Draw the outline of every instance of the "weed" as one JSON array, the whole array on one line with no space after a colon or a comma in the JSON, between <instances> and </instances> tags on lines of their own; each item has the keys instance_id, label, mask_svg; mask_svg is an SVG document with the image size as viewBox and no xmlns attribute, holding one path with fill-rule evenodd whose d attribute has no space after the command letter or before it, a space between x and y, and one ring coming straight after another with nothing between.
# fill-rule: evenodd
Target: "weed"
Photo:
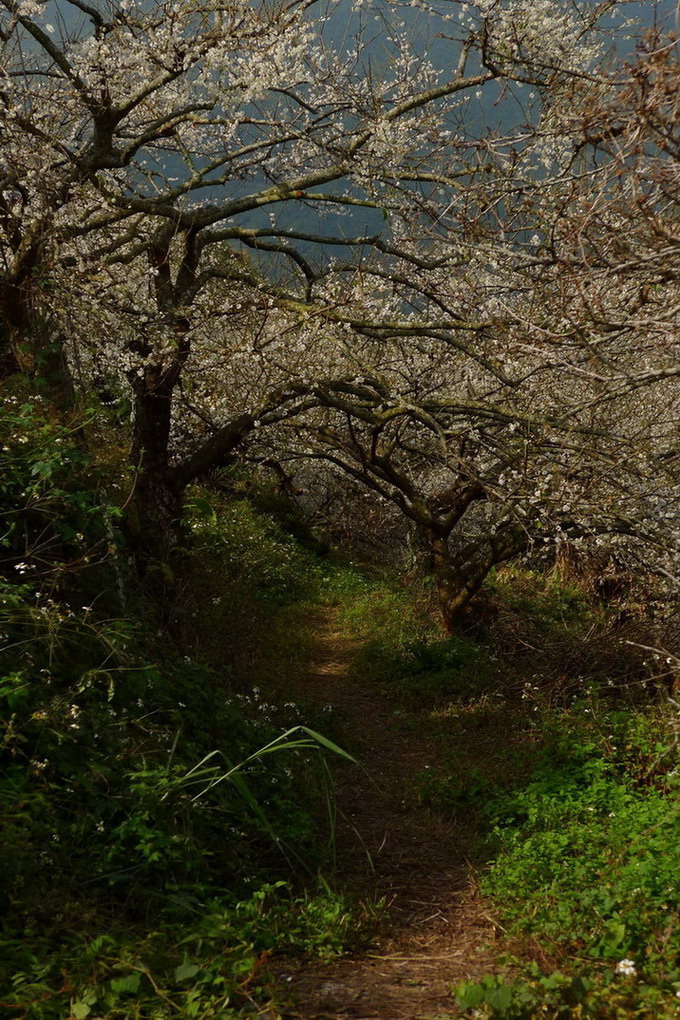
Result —
<instances>
[{"instance_id":1,"label":"weed","mask_svg":"<svg viewBox=\"0 0 680 1020\"><path fill-rule=\"evenodd\" d=\"M671 794L677 786L673 751L659 740L659 727L636 711L614 711L591 700L555 717L553 713L543 720L543 744L527 782L509 790L500 786L479 790L495 859L481 883L512 936L523 944L540 944L542 957L562 961L562 970L547 977L537 972L510 983L497 978L461 986L456 992L460 1008L485 1008L488 1016L527 1017L554 1008L553 1016L674 1016L680 987L677 899L680 871L677 848L680 837L680 812Z\"/></svg>"}]
</instances>

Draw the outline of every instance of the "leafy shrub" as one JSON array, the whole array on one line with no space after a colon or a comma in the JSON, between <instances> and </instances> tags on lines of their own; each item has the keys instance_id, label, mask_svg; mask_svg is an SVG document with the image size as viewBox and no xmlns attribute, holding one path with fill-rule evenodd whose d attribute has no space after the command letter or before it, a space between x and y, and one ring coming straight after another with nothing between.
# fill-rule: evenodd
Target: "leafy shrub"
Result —
<instances>
[{"instance_id":1,"label":"leafy shrub","mask_svg":"<svg viewBox=\"0 0 680 1020\"><path fill-rule=\"evenodd\" d=\"M557 971L548 975L541 974L537 966L532 966L527 977L514 980L497 975L484 977L479 981L461 982L453 991L458 1008L477 1017L493 1017L505 1020L532 1020L541 1015L554 1020L589 1017L605 1020L627 1020L632 1017L666 1020L679 1016L677 993L639 980L632 974L621 973L609 968L584 976L578 972L570 975ZM670 988L680 986L676 981Z\"/></svg>"},{"instance_id":2,"label":"leafy shrub","mask_svg":"<svg viewBox=\"0 0 680 1020\"><path fill-rule=\"evenodd\" d=\"M121 512L105 498L103 474L92 461L82 443L80 422L66 425L52 419L39 397L32 397L30 402L22 402L14 396L0 402L0 518L2 522L0 537L0 571L8 587L3 597L11 599L11 591L18 581L24 595L49 581L51 595L68 590L69 581L76 577L80 593L95 592L99 603L105 602L109 609L117 604L117 579L113 570L108 572L107 580L113 581L113 589L101 584L102 576L95 567L115 553L116 524Z\"/></svg>"},{"instance_id":3,"label":"leafy shrub","mask_svg":"<svg viewBox=\"0 0 680 1020\"><path fill-rule=\"evenodd\" d=\"M269 947L294 946L323 955L343 946L354 925L340 899L326 890L303 898L276 884L277 877L315 873L327 852L317 816L325 775L311 741L300 740L290 753L259 757L255 752L303 720L295 703L279 707L266 701L244 666L241 693L230 689L234 666L214 647L198 662L163 625L168 616L193 622L191 571L202 577L211 598L226 589L220 620L230 620L229 591L240 591L247 612L260 603L269 622L306 594L317 573L312 556L242 502L222 508L221 524L211 510L196 527L197 549L187 551L182 604L161 612L142 598L128 569L116 508L109 500L102 473L87 453L82 426L54 421L42 406L7 400L0 408L4 442L0 495L0 808L4 822L0 854L0 904L5 932L0 948L0 1002L25 1018L87 1017L236 1016L249 1000L262 953ZM212 783L204 762L209 758L224 773L244 762L228 782ZM210 918L222 917L221 941L210 942L204 934ZM206 571L216 529L222 538ZM297 917L286 944L282 926ZM205 627L199 637L210 646L212 633ZM264 900L248 890L268 887ZM219 633L220 618L205 621Z\"/></svg>"},{"instance_id":4,"label":"leafy shrub","mask_svg":"<svg viewBox=\"0 0 680 1020\"><path fill-rule=\"evenodd\" d=\"M343 897L321 886L308 897L295 896L284 882L265 883L251 894L228 907L222 902L206 903L204 912L194 919L184 918L181 924L165 923L162 928L141 935L113 927L94 937L62 932L62 944L42 938L31 930L0 936L0 986L5 990L3 1003L28 1020L60 1020L67 1016L75 1020L98 1016L122 1020L181 1017L203 1020L226 1020L258 1011L257 1005L268 992L268 981L262 967L271 952L304 953L323 960L356 944L359 935L356 915Z\"/></svg>"},{"instance_id":5,"label":"leafy shrub","mask_svg":"<svg viewBox=\"0 0 680 1020\"><path fill-rule=\"evenodd\" d=\"M510 982L492 979L460 987L456 999L462 1008L484 1008L491 1017L530 1017L554 1006L553 1016L672 1016L677 1006L672 1001L680 986L677 958L680 949L676 894L680 881L680 861L676 852L680 837L680 813L672 794L678 790L672 748L660 740L660 725L637 712L609 711L593 701L544 722L544 745L527 784L514 789L487 789L483 811L490 825L496 858L482 881L512 935L540 943L542 956L566 961L565 973Z\"/></svg>"}]
</instances>

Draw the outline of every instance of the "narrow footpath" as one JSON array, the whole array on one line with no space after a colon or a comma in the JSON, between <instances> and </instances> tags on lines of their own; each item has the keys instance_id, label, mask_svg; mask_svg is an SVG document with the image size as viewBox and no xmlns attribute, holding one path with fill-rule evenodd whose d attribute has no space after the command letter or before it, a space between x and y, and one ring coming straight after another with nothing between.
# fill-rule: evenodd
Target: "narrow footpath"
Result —
<instances>
[{"instance_id":1,"label":"narrow footpath","mask_svg":"<svg viewBox=\"0 0 680 1020\"><path fill-rule=\"evenodd\" d=\"M343 958L329 964L290 966L277 975L290 992L292 1006L281 1015L287 1020L433 1020L456 1016L450 990L456 982L494 970L494 928L468 874L464 832L413 802L412 778L435 763L436 749L412 730L404 731L389 700L351 678L348 670L356 645L339 625L337 615L330 609L319 618L317 656L298 696L301 700L338 709L361 767L343 769L337 793L339 816L337 837L339 869L349 888L374 898L384 897L389 908L389 934L360 956Z\"/></svg>"}]
</instances>

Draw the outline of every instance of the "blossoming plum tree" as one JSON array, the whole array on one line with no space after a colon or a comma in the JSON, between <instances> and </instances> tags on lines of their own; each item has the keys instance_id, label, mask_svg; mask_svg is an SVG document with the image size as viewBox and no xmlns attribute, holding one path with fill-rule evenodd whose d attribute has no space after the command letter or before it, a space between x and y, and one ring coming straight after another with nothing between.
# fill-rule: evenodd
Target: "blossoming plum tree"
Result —
<instances>
[{"instance_id":1,"label":"blossoming plum tree","mask_svg":"<svg viewBox=\"0 0 680 1020\"><path fill-rule=\"evenodd\" d=\"M0 322L3 369L39 374L62 403L72 399L74 376L129 388L134 409L131 455L137 473L129 520L141 546L159 555L168 550L186 484L229 459L244 442L293 442L295 453L326 454L397 502L430 535L435 562L443 563L451 617L461 599L460 582L472 593L484 568L451 539L463 519L486 513L493 559L511 554L548 521L543 509L526 509L527 493L573 493L551 520L564 526L594 487L582 470L601 439L601 465L634 439L614 434L628 417L637 381L658 385L673 371L666 315L645 333L646 364L631 356L630 339L646 321L611 284L626 260L594 264L579 238L579 223L602 239L607 215L623 230L633 207L642 233L660 222L668 174L643 204L611 205L612 187L645 176L645 142L624 157L610 146L626 132L604 129L608 90L616 87L632 109L634 87L603 44L603 28L629 5L491 0L426 6L414 17L409 8L378 0L371 6L229 0L61 0L0 0L0 167ZM661 308L677 278L642 258L630 272L630 289L644 267L647 310ZM422 31L438 36L442 71L422 54ZM505 108L499 128L480 128L482 112L498 100ZM656 84L653 105L668 122L670 97ZM609 294L608 318L594 313ZM659 167L669 155L657 144ZM624 329L609 328L623 313Z\"/></svg>"},{"instance_id":2,"label":"blossoming plum tree","mask_svg":"<svg viewBox=\"0 0 680 1020\"><path fill-rule=\"evenodd\" d=\"M536 126L539 137L550 137L555 170L536 178L525 154L516 149L508 160L502 220L475 216L473 231L450 230L450 258L439 278L430 272L429 322L421 307L399 323L398 307L418 305L412 280L378 269L376 287L390 279L394 312L391 323L363 323L366 342L361 349L362 385L325 397L326 412L288 425L299 435L302 457L323 457L397 507L417 528L430 555L444 621L451 630L493 565L545 542L590 538L613 543L669 579L677 574L680 497L678 440L679 400L677 190L677 48L673 39L650 33L633 63L614 80L574 80L562 95L555 89ZM466 327L451 336L441 312L456 310ZM463 199L468 210L481 193L468 188Z\"/></svg>"},{"instance_id":3,"label":"blossoming plum tree","mask_svg":"<svg viewBox=\"0 0 680 1020\"><path fill-rule=\"evenodd\" d=\"M79 302L102 309L100 340L106 362L121 364L135 397L134 458L139 468L136 501L142 520L176 513L176 495L193 471L219 461L256 419L250 414L226 422L203 456L171 471L167 454L173 402L192 346L195 302L211 281L222 280L223 316L230 317L229 298L235 286L255 310L274 300L272 288L243 255L244 249L273 249L296 268L294 295L309 304L317 275L299 245L314 242L364 248L368 239L287 228L279 210L293 205L295 221L306 210L377 205L377 192L419 173L422 134L438 129L446 99L469 91L495 76L484 68L468 74L464 61L444 79L409 54L406 36L390 33L390 65L383 79L368 82L360 49L336 53L323 39L328 14L308 3L87 3L65 0L51 24L48 5L38 0L3 0L1 105L3 152L2 225L2 309L6 365L41 373L64 398L64 340L84 342L70 331ZM393 164L377 188L372 183L389 144ZM270 213L266 222L253 217L260 209ZM266 398L257 418L271 408Z\"/></svg>"}]
</instances>

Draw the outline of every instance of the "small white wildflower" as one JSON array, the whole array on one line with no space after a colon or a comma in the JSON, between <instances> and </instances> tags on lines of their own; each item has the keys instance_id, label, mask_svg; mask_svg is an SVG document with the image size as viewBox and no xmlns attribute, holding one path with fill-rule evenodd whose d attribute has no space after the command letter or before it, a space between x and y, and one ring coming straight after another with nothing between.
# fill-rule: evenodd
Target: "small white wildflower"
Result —
<instances>
[{"instance_id":1,"label":"small white wildflower","mask_svg":"<svg viewBox=\"0 0 680 1020\"><path fill-rule=\"evenodd\" d=\"M634 961L626 958L624 958L617 964L615 969L617 973L627 976L632 976L636 974L636 969Z\"/></svg>"}]
</instances>

